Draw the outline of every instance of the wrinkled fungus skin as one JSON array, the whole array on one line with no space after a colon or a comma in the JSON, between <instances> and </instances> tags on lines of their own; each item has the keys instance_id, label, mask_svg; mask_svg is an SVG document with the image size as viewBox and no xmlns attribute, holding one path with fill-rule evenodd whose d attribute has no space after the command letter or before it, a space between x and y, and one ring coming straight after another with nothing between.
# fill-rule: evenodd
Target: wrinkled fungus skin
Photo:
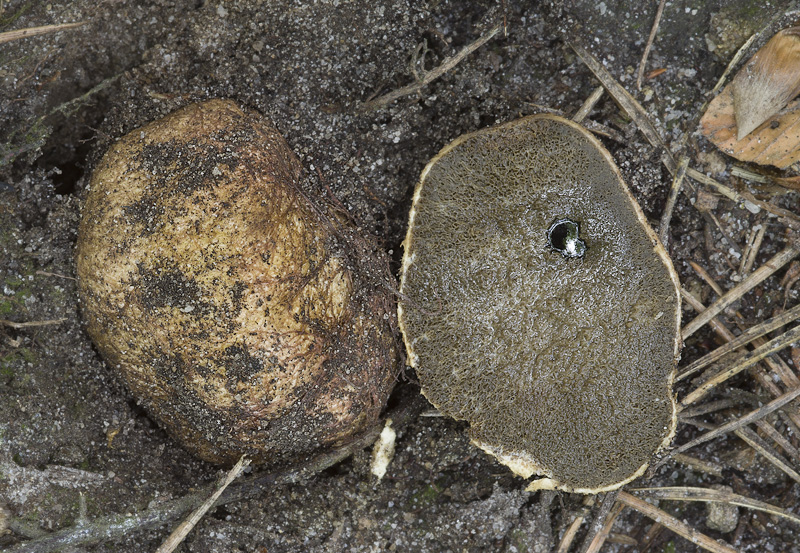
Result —
<instances>
[{"instance_id":1,"label":"wrinkled fungus skin","mask_svg":"<svg viewBox=\"0 0 800 553\"><path fill-rule=\"evenodd\" d=\"M230 464L246 453L256 462L281 462L344 442L376 421L394 382L396 355L393 333L392 299L383 284L385 261L343 220L324 222L298 190L301 165L270 121L227 100L212 100L188 106L128 134L113 145L94 171L80 226L76 255L82 310L88 332L103 357L152 416L183 446L209 462Z\"/></svg>"},{"instance_id":2,"label":"wrinkled fungus skin","mask_svg":"<svg viewBox=\"0 0 800 553\"><path fill-rule=\"evenodd\" d=\"M415 193L403 261L399 318L411 364L416 368L425 396L446 415L469 421L472 440L525 478L537 473L546 477L531 487L591 493L614 489L642 474L653 455L670 442L675 428L676 407L671 387L680 346L678 281L668 257L626 187L607 150L582 127L558 117L541 114L463 136L442 150L425 168ZM568 257L548 246L547 231L553 221L566 218L577 223L587 248L581 257Z\"/></svg>"}]
</instances>

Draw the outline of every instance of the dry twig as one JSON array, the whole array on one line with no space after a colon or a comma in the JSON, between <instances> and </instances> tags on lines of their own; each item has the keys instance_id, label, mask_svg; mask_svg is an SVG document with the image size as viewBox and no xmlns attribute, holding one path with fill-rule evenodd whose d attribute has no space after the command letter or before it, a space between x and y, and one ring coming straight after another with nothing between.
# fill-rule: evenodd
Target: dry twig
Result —
<instances>
[{"instance_id":1,"label":"dry twig","mask_svg":"<svg viewBox=\"0 0 800 553\"><path fill-rule=\"evenodd\" d=\"M719 502L764 512L787 519L796 524L800 525L800 516L770 504L723 490L693 487L661 487L657 488L636 488L628 490L638 496L643 496L651 499L658 500L699 501L706 502Z\"/></svg>"},{"instance_id":2,"label":"dry twig","mask_svg":"<svg viewBox=\"0 0 800 553\"><path fill-rule=\"evenodd\" d=\"M704 396L713 388L746 369L755 365L767 357L777 352L800 339L800 324L786 332L742 356L738 362L716 374L700 385L681 400L681 405L686 406L694 403Z\"/></svg>"},{"instance_id":3,"label":"dry twig","mask_svg":"<svg viewBox=\"0 0 800 553\"><path fill-rule=\"evenodd\" d=\"M67 320L66 318L60 318L60 319L36 321L22 322L17 322L1 319L0 320L0 326L5 326L16 329L20 329L34 327L53 325L61 324Z\"/></svg>"},{"instance_id":4,"label":"dry twig","mask_svg":"<svg viewBox=\"0 0 800 553\"><path fill-rule=\"evenodd\" d=\"M445 59L442 64L430 71L424 72L418 80L414 83L388 93L378 98L367 102L362 105L362 109L365 111L384 107L398 99L404 96L418 92L424 87L440 77L453 68L471 53L478 49L498 34L503 27L502 25L496 25L489 32L465 47L456 54Z\"/></svg>"},{"instance_id":5,"label":"dry twig","mask_svg":"<svg viewBox=\"0 0 800 553\"><path fill-rule=\"evenodd\" d=\"M796 244L791 244L777 254L717 300L682 329L682 336L684 340L710 321L714 317L782 267L800 253L800 248Z\"/></svg>"},{"instance_id":6,"label":"dry twig","mask_svg":"<svg viewBox=\"0 0 800 553\"><path fill-rule=\"evenodd\" d=\"M584 553L598 553L609 537L614 524L624 508L624 504L617 502L615 497L614 499L615 503L610 513L606 517L602 527L598 533L594 537L588 545Z\"/></svg>"},{"instance_id":7,"label":"dry twig","mask_svg":"<svg viewBox=\"0 0 800 553\"><path fill-rule=\"evenodd\" d=\"M800 463L800 451L785 437L779 432L768 422L763 419L755 422L756 426L776 443L798 463Z\"/></svg>"},{"instance_id":8,"label":"dry twig","mask_svg":"<svg viewBox=\"0 0 800 553\"><path fill-rule=\"evenodd\" d=\"M677 198L682 186L690 158L683 156L678 164L678 167L673 179L670 191L664 211L660 222L658 234L662 244L666 247L668 243L668 233L672 215Z\"/></svg>"},{"instance_id":9,"label":"dry twig","mask_svg":"<svg viewBox=\"0 0 800 553\"><path fill-rule=\"evenodd\" d=\"M36 273L38 275L47 276L51 276L70 280L77 281L77 278L56 273L39 270L37 270Z\"/></svg>"},{"instance_id":10,"label":"dry twig","mask_svg":"<svg viewBox=\"0 0 800 553\"><path fill-rule=\"evenodd\" d=\"M579 109L572 118L573 121L580 124L589 114L600 99L605 89L601 86L596 88Z\"/></svg>"},{"instance_id":11,"label":"dry twig","mask_svg":"<svg viewBox=\"0 0 800 553\"><path fill-rule=\"evenodd\" d=\"M757 205L751 204L740 194L732 188L692 168L687 168L687 176L700 183L709 186L719 193L738 204L742 204L751 211L758 212L760 209Z\"/></svg>"},{"instance_id":12,"label":"dry twig","mask_svg":"<svg viewBox=\"0 0 800 553\"><path fill-rule=\"evenodd\" d=\"M739 48L728 64L725 70L712 90L710 91L709 96L713 96L723 88L728 76L736 66L749 48L758 37L758 33L749 37L747 41ZM705 111L705 107L700 111Z\"/></svg>"},{"instance_id":13,"label":"dry twig","mask_svg":"<svg viewBox=\"0 0 800 553\"><path fill-rule=\"evenodd\" d=\"M776 451L752 430L743 427L736 430L735 434L744 441L760 455L765 458L768 462L783 472L788 476L800 484L800 474L797 473L787 460Z\"/></svg>"},{"instance_id":14,"label":"dry twig","mask_svg":"<svg viewBox=\"0 0 800 553\"><path fill-rule=\"evenodd\" d=\"M227 474L214 493L210 495L206 501L191 513L189 517L180 524L168 537L156 551L156 553L172 553L214 504L225 490L241 473L252 462L243 455L236 464Z\"/></svg>"},{"instance_id":15,"label":"dry twig","mask_svg":"<svg viewBox=\"0 0 800 553\"><path fill-rule=\"evenodd\" d=\"M705 368L735 350L745 346L754 340L800 318L800 304L790 309L768 320L758 324L748 329L733 340L717 348L713 351L683 368L676 378L677 382Z\"/></svg>"},{"instance_id":16,"label":"dry twig","mask_svg":"<svg viewBox=\"0 0 800 553\"><path fill-rule=\"evenodd\" d=\"M752 228L747 242L747 246L740 265L739 274L744 275L751 272L766 233L767 225L763 223Z\"/></svg>"},{"instance_id":17,"label":"dry twig","mask_svg":"<svg viewBox=\"0 0 800 553\"><path fill-rule=\"evenodd\" d=\"M594 547L602 546L606 536L598 537L607 524L607 520L611 517L613 508L617 500L618 490L607 492L602 495L601 502L596 515L589 527L583 542L579 549L580 553L590 553ZM600 540L599 545L593 545L596 539ZM616 515L612 516L615 520Z\"/></svg>"},{"instance_id":18,"label":"dry twig","mask_svg":"<svg viewBox=\"0 0 800 553\"><path fill-rule=\"evenodd\" d=\"M720 478L723 476L723 469L720 465L683 454L676 454L671 457L677 462L694 470Z\"/></svg>"},{"instance_id":19,"label":"dry twig","mask_svg":"<svg viewBox=\"0 0 800 553\"><path fill-rule=\"evenodd\" d=\"M666 1L667 0L660 0L655 17L654 22L639 65L637 73L637 89L641 91L645 67L647 60L658 30Z\"/></svg>"},{"instance_id":20,"label":"dry twig","mask_svg":"<svg viewBox=\"0 0 800 553\"><path fill-rule=\"evenodd\" d=\"M685 451L700 444L735 430L765 417L800 396L800 386L782 395L776 399L757 409L741 417L720 426L715 429L705 433L673 450L669 455L674 455ZM669 457L667 456L654 465L654 469L663 464Z\"/></svg>"},{"instance_id":21,"label":"dry twig","mask_svg":"<svg viewBox=\"0 0 800 553\"><path fill-rule=\"evenodd\" d=\"M24 38L42 35L75 28L85 25L85 22L76 22L74 23L42 26L16 30L0 33L0 44Z\"/></svg>"},{"instance_id":22,"label":"dry twig","mask_svg":"<svg viewBox=\"0 0 800 553\"><path fill-rule=\"evenodd\" d=\"M646 516L670 529L670 530L705 549L714 553L737 553L737 551L728 545L714 540L662 510L631 494L621 491L618 496L618 500Z\"/></svg>"},{"instance_id":23,"label":"dry twig","mask_svg":"<svg viewBox=\"0 0 800 553\"><path fill-rule=\"evenodd\" d=\"M584 496L583 503L583 507L578 514L572 521L562 537L558 547L556 553L568 553L569 550L576 536L578 531L589 513L590 508L595 504L595 496Z\"/></svg>"}]
</instances>

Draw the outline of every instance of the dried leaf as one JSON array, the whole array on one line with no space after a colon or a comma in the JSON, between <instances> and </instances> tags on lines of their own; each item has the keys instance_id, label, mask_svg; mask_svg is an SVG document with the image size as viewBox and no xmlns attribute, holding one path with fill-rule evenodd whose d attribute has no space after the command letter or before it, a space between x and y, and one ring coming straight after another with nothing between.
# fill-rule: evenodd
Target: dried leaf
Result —
<instances>
[{"instance_id":1,"label":"dried leaf","mask_svg":"<svg viewBox=\"0 0 800 553\"><path fill-rule=\"evenodd\" d=\"M737 123L737 140L741 140L785 107L800 91L800 27L793 27L779 31L746 63L734 78L731 86L734 99L735 115Z\"/></svg>"},{"instance_id":2,"label":"dried leaf","mask_svg":"<svg viewBox=\"0 0 800 553\"><path fill-rule=\"evenodd\" d=\"M800 100L793 101L783 110L771 117L753 132L738 141L732 87L730 83L710 104L700 123L700 129L703 135L724 152L741 161L758 163L764 165L772 165L783 169L800 160Z\"/></svg>"}]
</instances>

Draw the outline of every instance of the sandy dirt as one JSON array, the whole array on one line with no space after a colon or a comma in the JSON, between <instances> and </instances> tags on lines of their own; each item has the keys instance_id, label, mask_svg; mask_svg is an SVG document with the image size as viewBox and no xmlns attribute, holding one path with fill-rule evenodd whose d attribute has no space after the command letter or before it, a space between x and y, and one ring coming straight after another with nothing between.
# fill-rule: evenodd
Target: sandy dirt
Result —
<instances>
[{"instance_id":1,"label":"sandy dirt","mask_svg":"<svg viewBox=\"0 0 800 553\"><path fill-rule=\"evenodd\" d=\"M191 457L157 427L100 358L82 327L73 254L82 201L92 167L114 139L193 100L230 97L270 117L303 162L303 188L310 197L336 195L365 234L373 236L398 267L414 183L428 160L459 134L548 109L571 116L599 84L567 43L580 40L643 105L673 153L686 153L691 166L733 186L742 184L730 175L732 162L695 132L703 104L736 49L754 32L791 23L790 1L668 2L646 69L654 74L636 91L636 72L658 3L631 1L443 2L334 1L314 3L281 1L183 2L178 0L49 2L10 0L0 3L0 31L82 21L83 27L0 44L0 506L0 549L25 552L25 542L57 530L89 526L110 515L147 512L216 480L222 471ZM584 496L525 492L525 483L468 442L462 423L435 416L416 416L398 429L397 451L382 482L370 474L370 449L298 483L266 487L261 495L213 509L179 548L185 552L552 551L583 507ZM727 290L741 280L739 265L749 236L763 224L768 227L754 265L758 267L793 239L785 224L763 212L754 213L693 183L679 198L670 228L668 249L684 286L708 304L717 296L689 265L698 262ZM800 486L731 435L688 452L722 469L721 475L673 461L631 486L730 486L737 493L790 509L799 505ZM588 118L613 130L614 139L603 139L652 225L657 226L672 182L659 153L606 93ZM728 511L714 530L702 503L663 501L661 507L700 531L744 551L798 552L797 526L758 511ZM694 552L699 547L625 508L604 551ZM799 302L783 269L736 304L749 327ZM364 110L364 103L413 82L499 24L504 30L434 82L385 106ZM123 536L67 548L71 551L154 551L176 524L128 529ZM699 416L717 426L755 402L773 399L745 375L731 384L732 411ZM390 407L416 402L428 414L412 370L402 371ZM687 340L681 364L688 364L721 343L706 327ZM800 213L798 193L752 188L784 209ZM680 423L676 442L681 444L701 432L696 427ZM798 440L779 420L775 426L788 440ZM582 525L572 550L576 552L588 525ZM687 381L676 389L679 395L691 388ZM696 315L684 306L685 321Z\"/></svg>"}]
</instances>

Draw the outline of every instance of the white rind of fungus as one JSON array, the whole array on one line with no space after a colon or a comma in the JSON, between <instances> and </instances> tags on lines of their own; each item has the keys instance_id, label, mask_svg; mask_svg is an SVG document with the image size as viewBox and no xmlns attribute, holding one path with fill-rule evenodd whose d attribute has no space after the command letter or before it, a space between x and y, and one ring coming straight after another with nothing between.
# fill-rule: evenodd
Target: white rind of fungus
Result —
<instances>
[{"instance_id":1,"label":"white rind of fungus","mask_svg":"<svg viewBox=\"0 0 800 553\"><path fill-rule=\"evenodd\" d=\"M371 473L376 476L379 481L386 475L387 468L393 457L395 450L396 432L391 428L392 422L389 418L373 449L373 457L371 467Z\"/></svg>"}]
</instances>

